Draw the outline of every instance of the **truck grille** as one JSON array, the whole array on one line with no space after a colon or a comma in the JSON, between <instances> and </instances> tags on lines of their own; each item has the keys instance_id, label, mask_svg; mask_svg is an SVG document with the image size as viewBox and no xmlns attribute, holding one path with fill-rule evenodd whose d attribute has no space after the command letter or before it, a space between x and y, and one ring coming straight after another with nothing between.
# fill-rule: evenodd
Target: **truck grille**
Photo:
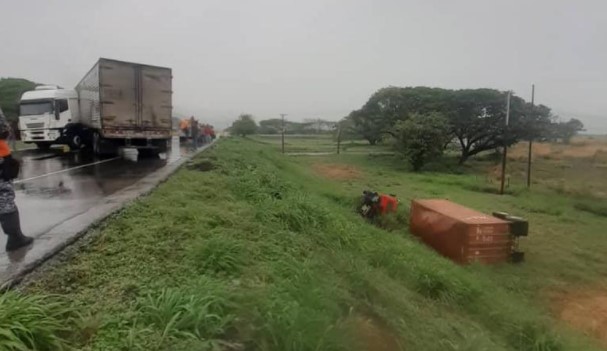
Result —
<instances>
[{"instance_id":1,"label":"truck grille","mask_svg":"<svg viewBox=\"0 0 607 351\"><path fill-rule=\"evenodd\" d=\"M29 129L45 128L44 127L44 122L37 122L35 123L26 123L26 127Z\"/></svg>"}]
</instances>

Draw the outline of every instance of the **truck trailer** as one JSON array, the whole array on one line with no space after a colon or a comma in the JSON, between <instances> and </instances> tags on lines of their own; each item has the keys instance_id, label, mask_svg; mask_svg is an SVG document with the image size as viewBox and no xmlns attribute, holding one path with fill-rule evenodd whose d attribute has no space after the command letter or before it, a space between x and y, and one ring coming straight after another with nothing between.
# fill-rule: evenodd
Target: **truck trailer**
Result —
<instances>
[{"instance_id":1,"label":"truck trailer","mask_svg":"<svg viewBox=\"0 0 607 351\"><path fill-rule=\"evenodd\" d=\"M170 145L172 130L172 73L170 68L160 67L101 58L84 77L75 88L79 98L79 110L81 134L86 143L91 146L95 154L106 154L115 153L119 147L135 147L145 152L156 153L165 152Z\"/></svg>"}]
</instances>

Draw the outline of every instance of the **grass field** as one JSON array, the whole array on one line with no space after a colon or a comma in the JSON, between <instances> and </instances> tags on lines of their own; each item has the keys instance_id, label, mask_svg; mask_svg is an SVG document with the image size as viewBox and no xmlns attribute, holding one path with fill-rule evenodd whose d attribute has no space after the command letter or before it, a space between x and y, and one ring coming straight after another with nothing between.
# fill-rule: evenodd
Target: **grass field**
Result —
<instances>
[{"instance_id":1,"label":"grass field","mask_svg":"<svg viewBox=\"0 0 607 351\"><path fill-rule=\"evenodd\" d=\"M494 195L498 183L492 177L493 162L486 159L459 168L450 158L428 167L428 172L412 174L398 157L380 152L314 156L283 156L269 140L229 138L195 160L159 188L95 230L95 238L79 255L63 260L16 293L9 293L0 300L0 348L29 341L28 350L44 344L59 346L36 349L57 351L62 344L85 350L438 350L599 350L607 345L606 295L607 241L603 238L607 209L602 193L607 170L596 156L536 156L537 179L531 191L526 190L518 173L523 164L513 148L508 196ZM411 238L406 225L407 202L413 198L444 197L483 211L504 210L530 219L531 235L522 242L528 261L519 265L457 266ZM354 213L353 204L364 188L397 194L403 203L401 212L386 231L369 224Z\"/></svg>"},{"instance_id":2,"label":"grass field","mask_svg":"<svg viewBox=\"0 0 607 351\"><path fill-rule=\"evenodd\" d=\"M291 154L306 153L337 153L337 142L332 134L309 135L289 135L288 133L285 137L285 153ZM380 145L374 146L370 146L367 141L359 140L343 140L340 145L340 153L351 154L386 153L392 153L391 149L385 146ZM276 149L281 150L282 146L282 142L281 135L256 135L251 137L252 140L269 145Z\"/></svg>"}]
</instances>

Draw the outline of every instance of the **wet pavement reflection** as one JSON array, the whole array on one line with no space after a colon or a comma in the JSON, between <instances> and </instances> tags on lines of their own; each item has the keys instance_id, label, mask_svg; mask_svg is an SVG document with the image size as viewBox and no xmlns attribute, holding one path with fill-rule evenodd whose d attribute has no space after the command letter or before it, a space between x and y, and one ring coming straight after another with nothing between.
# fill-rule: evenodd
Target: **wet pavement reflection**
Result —
<instances>
[{"instance_id":1,"label":"wet pavement reflection","mask_svg":"<svg viewBox=\"0 0 607 351\"><path fill-rule=\"evenodd\" d=\"M21 223L24 234L34 237L38 237L52 228L91 209L102 199L132 185L147 175L178 160L190 152L188 146L180 144L178 137L173 139L170 151L157 157L141 158L136 149L126 149L121 152L121 156L104 159L99 159L84 151L64 153L59 149L52 149L48 151L28 150L16 154L22 161L22 169L19 180L15 180L16 200L21 216ZM9 254L8 259L12 262L18 263L32 247ZM1 234L0 239L0 259L7 254L4 250L7 235ZM44 245L44 242L34 242L33 246Z\"/></svg>"}]
</instances>

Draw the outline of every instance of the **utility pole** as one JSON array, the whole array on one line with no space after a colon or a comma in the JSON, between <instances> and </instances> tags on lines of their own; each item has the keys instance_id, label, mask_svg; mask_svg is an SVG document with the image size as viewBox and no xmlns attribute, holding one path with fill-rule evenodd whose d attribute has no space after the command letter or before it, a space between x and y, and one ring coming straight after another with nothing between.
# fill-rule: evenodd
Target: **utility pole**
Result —
<instances>
[{"instance_id":1,"label":"utility pole","mask_svg":"<svg viewBox=\"0 0 607 351\"><path fill-rule=\"evenodd\" d=\"M503 156L502 163L501 176L500 195L504 194L505 179L507 154L507 146L506 135L509 123L510 108L511 92L512 91L508 91L507 100L507 108L505 122L505 131L503 137Z\"/></svg>"},{"instance_id":2,"label":"utility pole","mask_svg":"<svg viewBox=\"0 0 607 351\"><path fill-rule=\"evenodd\" d=\"M285 152L285 116L288 114L286 114L282 113L284 114L280 114L282 121L282 125L281 142L281 146L282 154L286 153Z\"/></svg>"},{"instance_id":3,"label":"utility pole","mask_svg":"<svg viewBox=\"0 0 607 351\"><path fill-rule=\"evenodd\" d=\"M341 127L339 123L337 125L337 153L339 156L340 152L341 134Z\"/></svg>"},{"instance_id":4,"label":"utility pole","mask_svg":"<svg viewBox=\"0 0 607 351\"><path fill-rule=\"evenodd\" d=\"M530 188L531 182L531 172L532 154L533 136L532 134L529 138L528 152L527 177L527 188ZM531 101L532 109L532 113L534 113L534 100L535 86L536 85L532 84L532 94Z\"/></svg>"}]
</instances>

